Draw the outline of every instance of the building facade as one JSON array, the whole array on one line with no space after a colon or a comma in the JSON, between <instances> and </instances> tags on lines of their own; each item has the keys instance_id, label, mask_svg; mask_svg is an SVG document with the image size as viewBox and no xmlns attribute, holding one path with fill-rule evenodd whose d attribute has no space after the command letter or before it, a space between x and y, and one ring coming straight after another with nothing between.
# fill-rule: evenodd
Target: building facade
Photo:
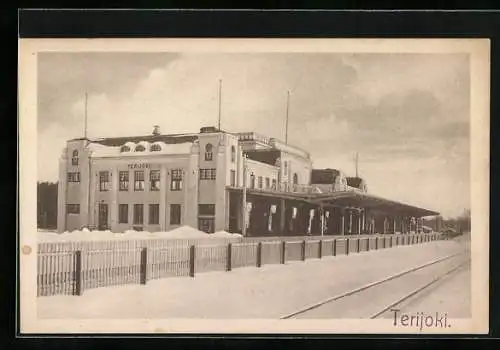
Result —
<instances>
[{"instance_id":1,"label":"building facade","mask_svg":"<svg viewBox=\"0 0 500 350\"><path fill-rule=\"evenodd\" d=\"M160 135L156 128L153 134L144 136L95 139L90 140L85 138L69 140L61 156L58 191L58 232L71 231L85 227L122 232L126 230L165 231L185 224L208 232L230 229L230 208L228 188L240 188L245 185L250 189L262 189L291 191L310 184L312 165L309 153L297 147L254 133L231 133L218 130L212 127L205 127L197 134Z\"/></svg>"}]
</instances>

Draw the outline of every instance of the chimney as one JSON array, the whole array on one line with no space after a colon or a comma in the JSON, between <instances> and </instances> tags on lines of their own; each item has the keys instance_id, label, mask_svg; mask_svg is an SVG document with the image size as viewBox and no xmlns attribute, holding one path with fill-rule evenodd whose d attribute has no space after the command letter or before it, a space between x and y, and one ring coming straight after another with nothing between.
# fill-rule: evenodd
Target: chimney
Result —
<instances>
[{"instance_id":1,"label":"chimney","mask_svg":"<svg viewBox=\"0 0 500 350\"><path fill-rule=\"evenodd\" d=\"M160 127L158 125L154 125L154 129L152 133L152 134L156 136L160 135Z\"/></svg>"}]
</instances>

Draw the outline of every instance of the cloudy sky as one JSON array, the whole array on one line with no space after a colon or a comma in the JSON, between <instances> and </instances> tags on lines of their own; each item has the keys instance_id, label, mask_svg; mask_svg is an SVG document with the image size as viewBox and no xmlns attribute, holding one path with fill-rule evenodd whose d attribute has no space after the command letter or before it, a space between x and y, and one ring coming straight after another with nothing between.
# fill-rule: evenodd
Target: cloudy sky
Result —
<instances>
[{"instance_id":1,"label":"cloudy sky","mask_svg":"<svg viewBox=\"0 0 500 350\"><path fill-rule=\"evenodd\" d=\"M43 181L57 181L58 159L67 139L84 136L84 94L88 91L88 133L90 137L105 137L150 134L154 124L160 125L162 133L197 132L201 126L216 125L218 112L218 79L223 81L222 106L222 128L231 131L254 131L284 140L286 91L291 90L289 121L289 142L309 150L316 168L327 167L338 168L353 176L355 152L359 152L359 174L366 179L371 193L437 210L447 216L459 215L469 206L469 132L470 106L469 57L464 54L408 54L272 53L268 54L132 53L40 53L38 59L38 180Z\"/></svg>"}]
</instances>

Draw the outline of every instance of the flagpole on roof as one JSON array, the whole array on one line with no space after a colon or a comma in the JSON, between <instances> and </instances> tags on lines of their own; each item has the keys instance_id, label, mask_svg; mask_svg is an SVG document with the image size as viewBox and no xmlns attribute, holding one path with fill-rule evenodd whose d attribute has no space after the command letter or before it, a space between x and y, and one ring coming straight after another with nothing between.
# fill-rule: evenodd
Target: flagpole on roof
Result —
<instances>
[{"instance_id":1,"label":"flagpole on roof","mask_svg":"<svg viewBox=\"0 0 500 350\"><path fill-rule=\"evenodd\" d=\"M219 79L219 86L218 103L218 129L220 132L221 126L221 105L222 87L222 79Z\"/></svg>"},{"instance_id":2,"label":"flagpole on roof","mask_svg":"<svg viewBox=\"0 0 500 350\"><path fill-rule=\"evenodd\" d=\"M288 89L287 94L286 106L285 125L285 144L289 143L288 142L288 131L289 113L289 106L290 96L290 92Z\"/></svg>"},{"instance_id":3,"label":"flagpole on roof","mask_svg":"<svg viewBox=\"0 0 500 350\"><path fill-rule=\"evenodd\" d=\"M88 96L87 92L85 92L84 107L84 138L87 139L87 135L88 121L87 112Z\"/></svg>"}]
</instances>

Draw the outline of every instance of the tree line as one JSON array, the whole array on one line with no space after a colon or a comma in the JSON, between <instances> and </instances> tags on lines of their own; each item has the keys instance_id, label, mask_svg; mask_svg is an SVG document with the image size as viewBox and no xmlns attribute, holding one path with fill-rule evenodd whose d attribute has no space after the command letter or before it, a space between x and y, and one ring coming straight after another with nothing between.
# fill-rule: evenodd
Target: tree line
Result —
<instances>
[{"instance_id":1,"label":"tree line","mask_svg":"<svg viewBox=\"0 0 500 350\"><path fill-rule=\"evenodd\" d=\"M57 205L58 187L58 183L48 182L37 182L37 227L45 229L57 229Z\"/></svg>"}]
</instances>

